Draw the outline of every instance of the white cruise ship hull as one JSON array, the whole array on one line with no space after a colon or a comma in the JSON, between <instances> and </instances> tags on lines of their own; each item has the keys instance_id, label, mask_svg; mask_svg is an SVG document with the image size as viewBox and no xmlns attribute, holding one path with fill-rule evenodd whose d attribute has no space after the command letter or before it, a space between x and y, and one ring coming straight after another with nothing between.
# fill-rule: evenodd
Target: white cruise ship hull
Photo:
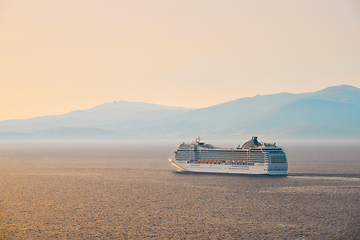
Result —
<instances>
[{"instance_id":1,"label":"white cruise ship hull","mask_svg":"<svg viewBox=\"0 0 360 240\"><path fill-rule=\"evenodd\" d=\"M194 163L180 162L175 159L169 159L170 162L176 167L178 171L196 172L203 173L219 173L242 174L246 174L269 175L287 175L287 163L256 163L253 165L238 165L216 164L198 164Z\"/></svg>"}]
</instances>

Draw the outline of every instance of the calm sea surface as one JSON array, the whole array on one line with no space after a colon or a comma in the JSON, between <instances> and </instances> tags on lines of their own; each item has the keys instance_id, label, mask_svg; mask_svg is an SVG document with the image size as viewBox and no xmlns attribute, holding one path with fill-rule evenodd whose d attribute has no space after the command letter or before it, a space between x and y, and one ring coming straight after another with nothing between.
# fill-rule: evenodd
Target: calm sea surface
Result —
<instances>
[{"instance_id":1,"label":"calm sea surface","mask_svg":"<svg viewBox=\"0 0 360 240\"><path fill-rule=\"evenodd\" d=\"M167 159L172 156L179 143L172 141L97 141L0 141L0 239L97 239L141 239L145 238L164 239L342 239L360 239L360 142L295 142L283 141L278 143L287 153L289 165L289 177L252 176L217 174L191 174L177 173ZM234 147L242 142L220 142L210 142L222 147Z\"/></svg>"}]
</instances>

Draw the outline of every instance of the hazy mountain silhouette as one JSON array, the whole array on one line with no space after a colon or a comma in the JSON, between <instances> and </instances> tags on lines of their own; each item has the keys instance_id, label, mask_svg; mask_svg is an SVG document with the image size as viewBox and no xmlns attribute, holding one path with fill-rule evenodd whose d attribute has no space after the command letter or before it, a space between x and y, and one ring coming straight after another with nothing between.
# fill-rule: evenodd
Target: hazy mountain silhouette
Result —
<instances>
[{"instance_id":1,"label":"hazy mountain silhouette","mask_svg":"<svg viewBox=\"0 0 360 240\"><path fill-rule=\"evenodd\" d=\"M342 103L316 99L301 99L290 103L273 111L269 112L258 117L239 126L235 125L230 126L222 130L222 133L232 134L236 135L238 131L244 133L269 136L276 138L307 139L319 139L339 137L342 138L360 139L360 105Z\"/></svg>"},{"instance_id":2,"label":"hazy mountain silhouette","mask_svg":"<svg viewBox=\"0 0 360 240\"><path fill-rule=\"evenodd\" d=\"M172 107L153 104L133 102L123 101L114 102L110 103L105 103L86 110L78 110L67 113L68 114L39 117L28 119L24 119L0 121L0 132L26 132L26 133L54 128L71 127L79 128L83 127L90 128L103 128L100 126L115 124L121 124L122 122L135 121L142 119L148 121L170 117L172 117L194 109L189 109L181 107Z\"/></svg>"},{"instance_id":3,"label":"hazy mountain silhouette","mask_svg":"<svg viewBox=\"0 0 360 240\"><path fill-rule=\"evenodd\" d=\"M209 107L198 109L192 109L177 107L171 107L153 104L122 101L102 104L90 109L74 111L63 115L48 116L22 120L14 120L0 121L0 139L9 139L125 139L164 138L190 139L200 135L207 138L247 138L251 135L256 135L264 137L296 139L360 139L360 89L347 85L342 85L327 88L317 92L296 94L283 93L243 98Z\"/></svg>"}]
</instances>

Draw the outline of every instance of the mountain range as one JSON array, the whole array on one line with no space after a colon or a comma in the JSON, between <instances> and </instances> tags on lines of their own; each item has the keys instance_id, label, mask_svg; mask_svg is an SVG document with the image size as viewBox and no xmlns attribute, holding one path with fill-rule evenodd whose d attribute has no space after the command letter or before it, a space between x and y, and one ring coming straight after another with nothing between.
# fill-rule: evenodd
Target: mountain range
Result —
<instances>
[{"instance_id":1,"label":"mountain range","mask_svg":"<svg viewBox=\"0 0 360 240\"><path fill-rule=\"evenodd\" d=\"M0 121L0 139L181 139L185 140L194 139L198 136L208 139L246 139L254 135L269 139L360 139L360 89L349 85L342 85L329 87L317 92L296 94L288 93L282 93L243 98L221 104L199 109L166 106L146 103L117 101L96 106L90 109L73 111L66 114L25 119Z\"/></svg>"}]
</instances>

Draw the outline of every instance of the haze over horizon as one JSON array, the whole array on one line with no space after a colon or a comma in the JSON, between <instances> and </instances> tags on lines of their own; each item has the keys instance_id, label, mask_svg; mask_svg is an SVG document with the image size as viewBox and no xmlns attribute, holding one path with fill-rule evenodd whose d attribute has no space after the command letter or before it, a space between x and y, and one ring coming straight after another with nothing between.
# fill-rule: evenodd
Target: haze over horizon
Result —
<instances>
[{"instance_id":1,"label":"haze over horizon","mask_svg":"<svg viewBox=\"0 0 360 240\"><path fill-rule=\"evenodd\" d=\"M51 1L39 0L33 1L16 0L0 2L0 120L29 118L48 115L63 114L74 110L87 109L103 103L122 100L183 107L200 108L222 103L240 98L284 92L297 93L318 91L327 87L345 84L360 87L360 3L353 0L339 1L335 0L293 1L278 0L269 2L264 0L252 1L158 1L154 2L142 1L121 2L115 1Z\"/></svg>"}]
</instances>

